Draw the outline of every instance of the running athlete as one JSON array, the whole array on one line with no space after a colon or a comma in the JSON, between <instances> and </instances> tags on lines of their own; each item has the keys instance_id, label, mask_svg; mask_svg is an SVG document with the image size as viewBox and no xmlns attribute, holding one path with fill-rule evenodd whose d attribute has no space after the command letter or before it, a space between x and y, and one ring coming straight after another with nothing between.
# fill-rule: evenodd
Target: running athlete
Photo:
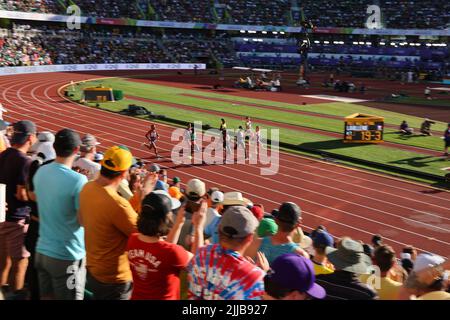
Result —
<instances>
[{"instance_id":1,"label":"running athlete","mask_svg":"<svg viewBox=\"0 0 450 320\"><path fill-rule=\"evenodd\" d=\"M222 132L227 129L227 125L225 119L222 118L221 120L221 124L219 130Z\"/></svg>"},{"instance_id":2,"label":"running athlete","mask_svg":"<svg viewBox=\"0 0 450 320\"><path fill-rule=\"evenodd\" d=\"M189 158L192 159L193 151L193 147L191 139L192 135L192 126L189 122L185 130L184 135L184 142L186 145L191 151L191 156L190 154Z\"/></svg>"},{"instance_id":3,"label":"running athlete","mask_svg":"<svg viewBox=\"0 0 450 320\"><path fill-rule=\"evenodd\" d=\"M191 133L190 138L191 150L191 154L192 158L194 156L194 152L199 152L200 150L196 142L197 138L196 132L195 131L195 127L191 125L190 127Z\"/></svg>"},{"instance_id":4,"label":"running athlete","mask_svg":"<svg viewBox=\"0 0 450 320\"><path fill-rule=\"evenodd\" d=\"M258 126L256 126L254 139L255 139L257 145L258 151L260 146L260 144L262 148L261 134L260 129L260 127Z\"/></svg>"},{"instance_id":5,"label":"running athlete","mask_svg":"<svg viewBox=\"0 0 450 320\"><path fill-rule=\"evenodd\" d=\"M152 123L150 130L146 133L145 137L147 138L148 142L143 144L145 146L151 151L153 148L157 158L161 158L160 157L158 154L156 143L159 138L159 134L157 133L156 126L153 124Z\"/></svg>"}]
</instances>

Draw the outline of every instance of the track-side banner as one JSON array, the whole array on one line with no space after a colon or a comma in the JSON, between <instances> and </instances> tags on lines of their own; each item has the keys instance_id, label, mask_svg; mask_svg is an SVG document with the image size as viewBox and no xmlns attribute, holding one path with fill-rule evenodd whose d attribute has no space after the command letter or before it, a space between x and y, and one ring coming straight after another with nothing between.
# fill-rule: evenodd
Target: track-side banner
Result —
<instances>
[{"instance_id":1,"label":"track-side banner","mask_svg":"<svg viewBox=\"0 0 450 320\"><path fill-rule=\"evenodd\" d=\"M21 74L38 73L65 72L74 72L97 71L120 70L195 70L193 69L202 70L206 69L206 64L192 64L182 63L178 64L156 63L147 63L145 64L81 64L59 65L50 65L22 67L4 67L0 68L0 76Z\"/></svg>"}]
</instances>

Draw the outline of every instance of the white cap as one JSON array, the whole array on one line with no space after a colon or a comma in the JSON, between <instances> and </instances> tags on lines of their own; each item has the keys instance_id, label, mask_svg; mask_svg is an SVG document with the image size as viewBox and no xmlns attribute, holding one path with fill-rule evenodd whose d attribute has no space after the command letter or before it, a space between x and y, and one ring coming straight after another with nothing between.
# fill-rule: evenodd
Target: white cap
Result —
<instances>
[{"instance_id":1,"label":"white cap","mask_svg":"<svg viewBox=\"0 0 450 320\"><path fill-rule=\"evenodd\" d=\"M158 194L165 195L170 198L172 207L171 208L173 211L181 206L181 202L179 200L172 197L170 195L167 191L163 190L155 190L157 191L153 191L153 193Z\"/></svg>"},{"instance_id":2,"label":"white cap","mask_svg":"<svg viewBox=\"0 0 450 320\"><path fill-rule=\"evenodd\" d=\"M222 203L224 200L224 194L220 191L215 191L211 194L211 198L212 202L217 203Z\"/></svg>"},{"instance_id":3,"label":"white cap","mask_svg":"<svg viewBox=\"0 0 450 320\"><path fill-rule=\"evenodd\" d=\"M49 142L54 143L55 139L55 135L52 133L48 131L43 131L38 134L37 137L40 143L41 142Z\"/></svg>"},{"instance_id":4,"label":"white cap","mask_svg":"<svg viewBox=\"0 0 450 320\"><path fill-rule=\"evenodd\" d=\"M423 253L418 255L414 263L413 272L418 272L427 268L433 267L441 264L445 262L444 258L440 256L427 253Z\"/></svg>"},{"instance_id":5,"label":"white cap","mask_svg":"<svg viewBox=\"0 0 450 320\"><path fill-rule=\"evenodd\" d=\"M202 197L204 196L206 192L206 188L205 183L198 179L192 179L190 180L189 180L186 186L186 195L189 197Z\"/></svg>"}]
</instances>

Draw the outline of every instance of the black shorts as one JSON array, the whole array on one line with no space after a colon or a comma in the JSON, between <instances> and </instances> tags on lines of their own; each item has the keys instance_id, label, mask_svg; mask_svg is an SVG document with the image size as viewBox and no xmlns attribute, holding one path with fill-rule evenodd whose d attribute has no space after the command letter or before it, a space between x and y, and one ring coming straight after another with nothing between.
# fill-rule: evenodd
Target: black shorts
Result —
<instances>
[{"instance_id":1,"label":"black shorts","mask_svg":"<svg viewBox=\"0 0 450 320\"><path fill-rule=\"evenodd\" d=\"M450 147L450 139L446 139L448 140L445 140L445 147Z\"/></svg>"}]
</instances>

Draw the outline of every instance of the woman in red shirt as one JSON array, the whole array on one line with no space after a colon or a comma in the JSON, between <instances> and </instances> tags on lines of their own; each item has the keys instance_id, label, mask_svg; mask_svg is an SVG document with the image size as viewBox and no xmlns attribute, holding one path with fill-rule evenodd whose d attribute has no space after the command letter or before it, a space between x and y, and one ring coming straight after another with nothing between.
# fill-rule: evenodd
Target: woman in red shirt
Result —
<instances>
[{"instance_id":1,"label":"woman in red shirt","mask_svg":"<svg viewBox=\"0 0 450 320\"><path fill-rule=\"evenodd\" d=\"M127 248L129 262L133 277L133 290L131 300L180 300L180 272L186 267L194 255L177 244L179 235L185 220L184 213L184 208L179 209L174 223L172 210L180 208L180 202L172 198L166 191L155 191L146 196L142 203L142 208L137 225L139 233L131 234ZM192 249L194 253L198 247L203 245L203 228L207 206L205 201L198 212L194 213L192 220L195 231L194 245Z\"/></svg>"}]
</instances>

